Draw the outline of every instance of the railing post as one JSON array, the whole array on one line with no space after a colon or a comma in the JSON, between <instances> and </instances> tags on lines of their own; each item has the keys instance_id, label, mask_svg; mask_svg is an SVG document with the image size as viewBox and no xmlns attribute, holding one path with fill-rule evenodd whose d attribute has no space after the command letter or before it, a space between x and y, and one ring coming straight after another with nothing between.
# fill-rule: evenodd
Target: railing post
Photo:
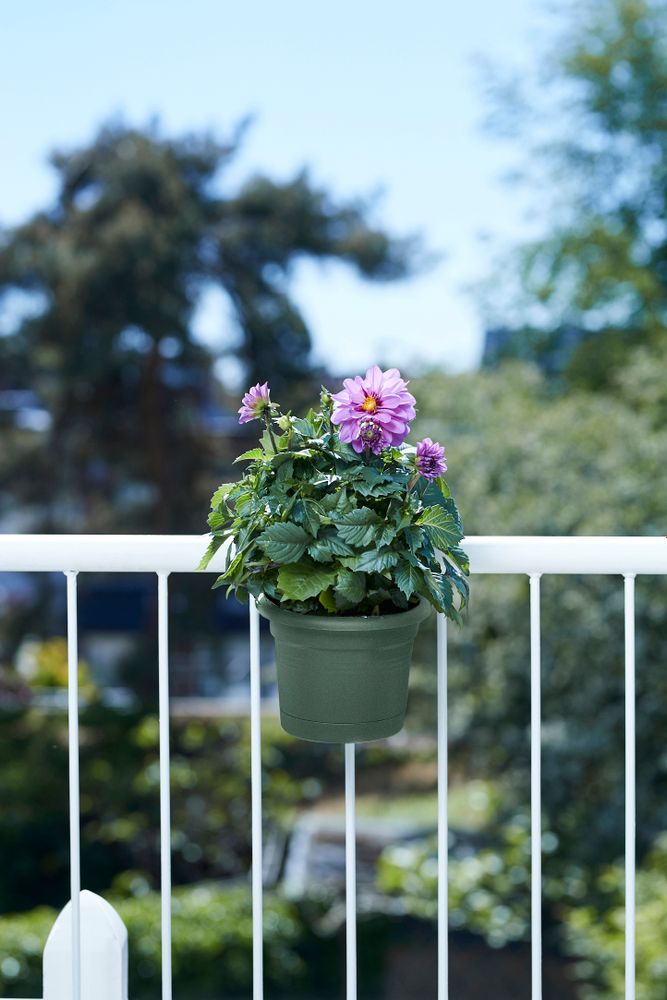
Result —
<instances>
[{"instance_id":1,"label":"railing post","mask_svg":"<svg viewBox=\"0 0 667 1000\"><path fill-rule=\"evenodd\" d=\"M448 818L448 718L447 667L447 621L445 615L437 614L437 736L438 798L438 825L437 829L438 845L438 912L437 916L438 930L438 1000L448 1000L449 971L448 966L448 933L449 929L448 906L448 861L449 841Z\"/></svg>"},{"instance_id":2,"label":"railing post","mask_svg":"<svg viewBox=\"0 0 667 1000\"><path fill-rule=\"evenodd\" d=\"M530 670L531 698L530 741L531 783L531 952L532 1000L541 1000L542 994L542 871L541 848L541 662L540 573L531 573L530 578L530 635L531 655Z\"/></svg>"},{"instance_id":3,"label":"railing post","mask_svg":"<svg viewBox=\"0 0 667 1000\"><path fill-rule=\"evenodd\" d=\"M172 1000L172 956L171 901L171 830L170 807L170 732L168 624L168 572L158 572L158 671L159 693L159 754L160 800L161 920L161 954L162 1000Z\"/></svg>"},{"instance_id":4,"label":"railing post","mask_svg":"<svg viewBox=\"0 0 667 1000\"><path fill-rule=\"evenodd\" d=\"M345 758L345 887L346 909L346 1000L356 1000L357 996L357 890L356 867L356 812L355 765L355 744L347 743L344 750Z\"/></svg>"},{"instance_id":5,"label":"railing post","mask_svg":"<svg viewBox=\"0 0 667 1000\"><path fill-rule=\"evenodd\" d=\"M77 576L77 571L66 571L67 605L68 699L68 752L69 788L70 866L71 932L71 1000L81 1000L81 931L80 908L81 881L80 860L80 798L78 653Z\"/></svg>"},{"instance_id":6,"label":"railing post","mask_svg":"<svg viewBox=\"0 0 667 1000\"><path fill-rule=\"evenodd\" d=\"M252 828L251 849L252 853L251 874L253 942L253 1000L263 1000L263 842L262 819L262 769L261 746L261 674L259 617L255 600L250 597L250 712L251 734L251 822Z\"/></svg>"},{"instance_id":7,"label":"railing post","mask_svg":"<svg viewBox=\"0 0 667 1000\"><path fill-rule=\"evenodd\" d=\"M635 654L635 574L624 574L625 657L625 1000L635 1000L636 957L635 948L635 907L636 827L636 725Z\"/></svg>"}]
</instances>

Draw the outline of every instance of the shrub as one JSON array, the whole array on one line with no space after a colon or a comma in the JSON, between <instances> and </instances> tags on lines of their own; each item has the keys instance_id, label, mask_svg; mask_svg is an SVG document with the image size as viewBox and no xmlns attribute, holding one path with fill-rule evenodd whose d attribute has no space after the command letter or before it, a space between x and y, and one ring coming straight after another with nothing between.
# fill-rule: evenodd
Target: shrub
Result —
<instances>
[{"instance_id":1,"label":"shrub","mask_svg":"<svg viewBox=\"0 0 667 1000\"><path fill-rule=\"evenodd\" d=\"M252 925L249 888L241 885L223 888L202 884L196 887L175 889L173 896L173 969L175 994L187 1000L247 996L252 983ZM52 908L42 907L24 914L0 917L0 991L5 995L32 997L42 995L42 955L45 942L57 914ZM150 891L142 897L118 900L110 899L127 927L129 942L129 994L133 1000L147 1000L156 996L160 981L160 896ZM265 901L264 919L265 935L265 970L267 986L279 989L300 983L306 970L296 948L304 932L295 907L274 895L268 895Z\"/></svg>"}]
</instances>

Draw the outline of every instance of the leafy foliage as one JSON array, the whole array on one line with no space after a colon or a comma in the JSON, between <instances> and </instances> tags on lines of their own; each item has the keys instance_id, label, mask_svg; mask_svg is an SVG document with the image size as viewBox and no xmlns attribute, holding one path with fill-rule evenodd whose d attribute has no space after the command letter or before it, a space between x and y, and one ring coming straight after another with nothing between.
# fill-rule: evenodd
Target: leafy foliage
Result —
<instances>
[{"instance_id":1,"label":"leafy foliage","mask_svg":"<svg viewBox=\"0 0 667 1000\"><path fill-rule=\"evenodd\" d=\"M539 371L509 364L502 371L453 377L431 375L415 386L422 426L449 442L450 468L467 472L451 482L467 513L467 528L472 534L599 535L666 535L662 484L667 431L653 426L654 413L642 414L618 396L580 392L554 397ZM623 585L616 578L545 577L542 582L543 734L544 809L565 857L592 864L612 862L623 849ZM523 804L529 788L526 728L529 717L529 653L528 586L524 578L479 576L475 581L475 614L469 616L465 630L452 632L449 677L451 700L458 710L450 734L452 757L475 773L508 777L508 809ZM638 746L638 792L643 820L637 829L641 854L667 825L667 769L663 752L666 691L664 621L667 580L637 580ZM430 687L424 706L432 705Z\"/></svg>"},{"instance_id":2,"label":"leafy foliage","mask_svg":"<svg viewBox=\"0 0 667 1000\"><path fill-rule=\"evenodd\" d=\"M105 891L123 870L138 872L149 888L159 886L159 838L158 717L116 711L95 703L81 711L81 782L82 786L81 849L87 887L96 892ZM39 902L58 905L69 896L69 865L67 824L67 723L64 715L27 708L0 715L0 812L0 852L13 859L0 880L0 912L19 910ZM172 863L175 883L203 879L243 877L250 862L250 735L247 720L173 719L172 724L171 770L173 842ZM296 805L310 799L303 777L313 778L298 759L298 745L267 723L264 736L270 743L270 775L263 798L267 836L279 832ZM303 778L293 777L300 770Z\"/></svg>"},{"instance_id":3,"label":"leafy foliage","mask_svg":"<svg viewBox=\"0 0 667 1000\"><path fill-rule=\"evenodd\" d=\"M488 310L495 323L522 316L522 327L502 331L505 356L537 359L549 371L564 371L568 382L595 388L609 387L615 372L623 368L633 347L640 344L655 349L664 341L667 316L667 284L665 280L667 189L664 182L667 165L667 5L661 0L585 0L560 7L566 20L536 64L536 74L527 86L525 77L513 87L499 86L495 122L501 121L518 148L530 150L520 177L536 196L540 218L547 220L543 232L518 247L517 253L508 255L488 286ZM508 301L501 301L504 287L511 289Z\"/></svg>"},{"instance_id":4,"label":"leafy foliage","mask_svg":"<svg viewBox=\"0 0 667 1000\"><path fill-rule=\"evenodd\" d=\"M509 363L497 372L448 377L434 373L414 386L423 427L450 444L448 456L452 470L466 469L466 475L450 480L467 513L467 527L472 534L647 535L665 539L663 483L667 436L663 419L665 390L658 370L646 381L652 390L641 408L635 404L649 367L648 355L632 377L633 396L578 391L555 397L547 380L532 367ZM542 583L542 830L553 835L544 873L551 915L561 916L563 907L590 902L601 921L613 898L600 898L599 880L623 853L624 791L623 581L619 578L544 576ZM463 909L462 926L480 926L473 911L476 901L490 917L495 906L511 905L507 926L526 915L514 891L506 892L506 876L514 864L501 827L526 810L529 799L530 648L527 580L512 576L478 577L475 582L475 614L449 638L450 757L455 774L491 778L502 791L502 814L486 835L497 839L495 874L479 871L481 898L472 894ZM637 579L637 743L638 857L640 865L667 824L667 763L664 752L665 708L667 701L664 612L667 599L667 579L657 577ZM432 636L425 635L417 650L414 680L421 690L422 720L435 731L434 690L431 660ZM593 978L601 973L593 948L585 950ZM662 886L656 879L653 902L658 910ZM647 914L651 898L648 879L644 886ZM414 877L421 861L405 871Z\"/></svg>"},{"instance_id":5,"label":"leafy foliage","mask_svg":"<svg viewBox=\"0 0 667 1000\"><path fill-rule=\"evenodd\" d=\"M213 478L229 459L219 431L227 403L213 370L215 359L234 352L252 382L259 370L271 371L274 387L288 388L294 398L312 398L320 376L314 377L309 329L290 295L290 279L296 259L340 259L368 280L389 281L408 275L416 263L416 242L394 238L368 221L366 204L337 202L302 172L281 182L260 174L237 185L220 182L239 151L242 129L225 142L205 134L166 138L156 126L143 131L112 123L81 147L52 154L56 199L20 224L3 231L0 246L0 304L7 335L0 337L0 388L33 392L41 424L29 430L14 425L14 414L0 411L0 516L21 509L21 531L184 531L196 529L197 496L205 503ZM221 328L216 351L196 337L195 311L213 293L226 302L240 336L231 350Z\"/></svg>"},{"instance_id":6,"label":"leafy foliage","mask_svg":"<svg viewBox=\"0 0 667 1000\"><path fill-rule=\"evenodd\" d=\"M341 441L331 421L331 397L323 389L321 410L309 412L305 419L270 412L261 447L241 456L250 463L244 477L230 488L226 485L214 493L209 521L213 537L202 566L226 543L224 571L215 583L244 596L265 594L292 610L307 614L367 614L406 609L421 596L457 622L468 598L467 561L458 546L463 537L463 526L456 505L443 479L431 484L417 473L413 448L387 448L381 455L359 454Z\"/></svg>"},{"instance_id":7,"label":"leafy foliage","mask_svg":"<svg viewBox=\"0 0 667 1000\"><path fill-rule=\"evenodd\" d=\"M577 907L568 909L565 915L568 949L577 961L575 965L582 988L581 995L588 1000L600 1000L623 995L625 983L625 906L624 865L619 863L607 868L599 874L596 885L596 899ZM636 946L637 996L644 1000L662 1000L667 993L667 963L665 959L665 927L667 923L667 839L663 833L658 839L636 874Z\"/></svg>"}]
</instances>

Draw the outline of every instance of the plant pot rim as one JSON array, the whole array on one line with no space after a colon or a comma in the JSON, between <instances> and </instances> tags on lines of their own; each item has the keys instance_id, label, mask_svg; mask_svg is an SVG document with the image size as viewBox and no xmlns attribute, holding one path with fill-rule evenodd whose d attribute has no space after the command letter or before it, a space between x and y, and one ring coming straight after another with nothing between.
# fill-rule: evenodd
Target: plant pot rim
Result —
<instances>
[{"instance_id":1,"label":"plant pot rim","mask_svg":"<svg viewBox=\"0 0 667 1000\"><path fill-rule=\"evenodd\" d=\"M346 616L331 614L315 615L301 614L281 607L271 600L264 593L257 600L257 608L262 616L272 621L295 625L305 629L338 631L345 632L362 630L366 632L375 630L402 629L407 624L419 624L428 616L432 609L431 605L424 597L420 597L418 604L410 609L389 614Z\"/></svg>"}]
</instances>

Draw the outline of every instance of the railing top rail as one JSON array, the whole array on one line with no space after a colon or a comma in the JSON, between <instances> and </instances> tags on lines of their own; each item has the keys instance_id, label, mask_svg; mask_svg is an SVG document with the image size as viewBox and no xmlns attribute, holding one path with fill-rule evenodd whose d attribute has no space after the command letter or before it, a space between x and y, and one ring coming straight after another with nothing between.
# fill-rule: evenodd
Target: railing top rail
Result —
<instances>
[{"instance_id":1,"label":"railing top rail","mask_svg":"<svg viewBox=\"0 0 667 1000\"><path fill-rule=\"evenodd\" d=\"M660 536L596 536L592 537L536 536L469 536L462 544L470 556L472 573L477 574L652 574L667 575L667 538ZM194 572L207 543L207 535L54 535L0 534L0 571L165 572ZM221 558L218 554L206 572L220 572Z\"/></svg>"}]
</instances>

